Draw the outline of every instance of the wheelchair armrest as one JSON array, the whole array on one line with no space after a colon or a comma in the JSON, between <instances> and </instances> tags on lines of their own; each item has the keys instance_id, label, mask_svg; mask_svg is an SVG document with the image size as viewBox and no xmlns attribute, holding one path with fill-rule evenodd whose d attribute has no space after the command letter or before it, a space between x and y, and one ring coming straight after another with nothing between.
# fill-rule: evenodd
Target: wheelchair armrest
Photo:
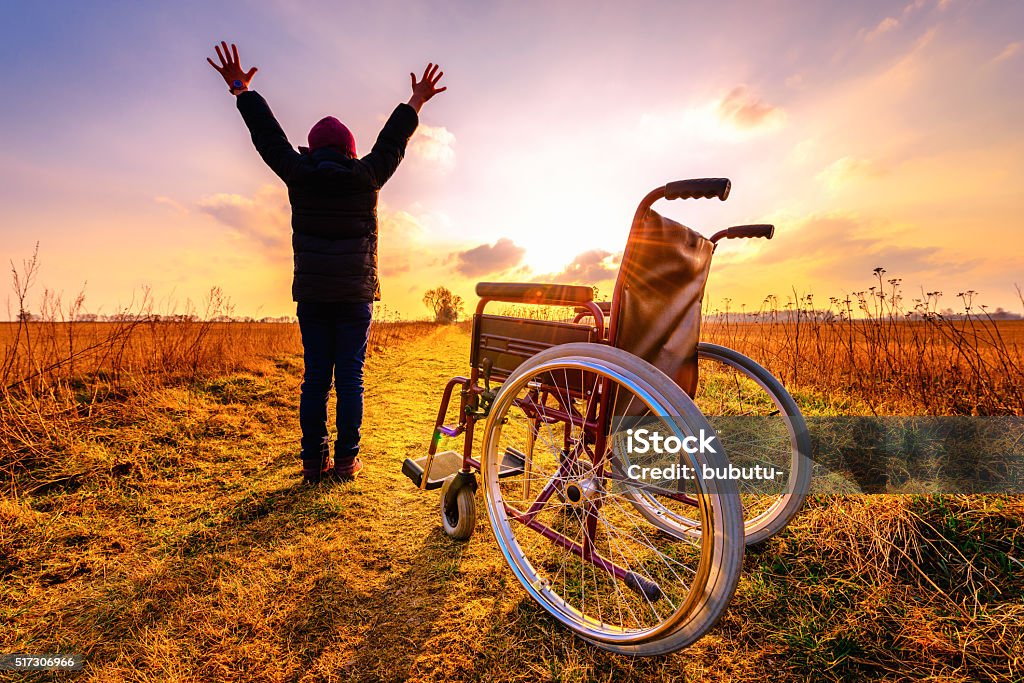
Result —
<instances>
[{"instance_id":1,"label":"wheelchair armrest","mask_svg":"<svg viewBox=\"0 0 1024 683\"><path fill-rule=\"evenodd\" d=\"M588 318L595 318L595 313L589 306L581 305L575 308L576 315L573 322L579 324ZM598 309L603 317L603 327L608 324L611 314L611 301L592 302Z\"/></svg>"},{"instance_id":2,"label":"wheelchair armrest","mask_svg":"<svg viewBox=\"0 0 1024 683\"><path fill-rule=\"evenodd\" d=\"M478 297L505 301L538 304L565 305L574 305L590 303L593 299L593 288L575 285L553 284L525 283L481 282L476 285L476 293Z\"/></svg>"},{"instance_id":3,"label":"wheelchair armrest","mask_svg":"<svg viewBox=\"0 0 1024 683\"><path fill-rule=\"evenodd\" d=\"M606 318L611 315L611 309L612 301L600 301L595 303L599 309ZM578 306L576 309L576 313L583 315L592 315L591 310L585 306Z\"/></svg>"}]
</instances>

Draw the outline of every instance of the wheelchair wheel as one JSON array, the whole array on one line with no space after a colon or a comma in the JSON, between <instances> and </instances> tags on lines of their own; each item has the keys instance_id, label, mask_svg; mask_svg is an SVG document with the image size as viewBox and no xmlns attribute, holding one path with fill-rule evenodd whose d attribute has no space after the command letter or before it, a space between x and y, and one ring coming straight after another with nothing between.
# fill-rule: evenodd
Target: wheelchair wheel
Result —
<instances>
[{"instance_id":1,"label":"wheelchair wheel","mask_svg":"<svg viewBox=\"0 0 1024 683\"><path fill-rule=\"evenodd\" d=\"M740 480L739 486L744 515L745 540L747 545L760 543L782 530L799 510L809 488L813 464L810 458L811 447L807 427L795 402L778 380L752 359L731 349L701 342L698 347L699 382L694 401L716 430L730 463L747 469L759 465L766 470L770 467L777 476L756 481ZM691 535L699 533L696 519L686 507L636 491L637 510L661 529L670 533Z\"/></svg>"},{"instance_id":2,"label":"wheelchair wheel","mask_svg":"<svg viewBox=\"0 0 1024 683\"><path fill-rule=\"evenodd\" d=\"M666 375L638 357L605 345L573 343L553 347L526 360L504 383L494 401L485 429L481 472L490 523L505 559L525 590L556 620L599 647L616 652L641 655L665 654L689 645L711 628L724 611L735 589L743 557L742 514L735 482L699 476L677 487L656 488L651 495L675 497L689 505L698 533L692 536L663 534L637 511L628 495L632 486L623 452L631 429L639 425L678 438L708 434L715 452L666 454L664 464L684 462L700 473L704 464L720 467L726 462L713 430L690 399ZM522 464L517 470L501 469L512 455Z\"/></svg>"},{"instance_id":3,"label":"wheelchair wheel","mask_svg":"<svg viewBox=\"0 0 1024 683\"><path fill-rule=\"evenodd\" d=\"M465 541L471 537L475 529L477 517L475 491L475 486L461 481L458 474L447 479L441 488L440 503L440 514L444 532L454 540Z\"/></svg>"}]
</instances>

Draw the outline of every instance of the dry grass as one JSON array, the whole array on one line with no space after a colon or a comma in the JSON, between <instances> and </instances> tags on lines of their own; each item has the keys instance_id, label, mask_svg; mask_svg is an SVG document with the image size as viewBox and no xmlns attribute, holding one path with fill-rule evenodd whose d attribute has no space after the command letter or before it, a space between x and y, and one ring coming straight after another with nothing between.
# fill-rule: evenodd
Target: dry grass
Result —
<instances>
[{"instance_id":1,"label":"dry grass","mask_svg":"<svg viewBox=\"0 0 1024 683\"><path fill-rule=\"evenodd\" d=\"M313 489L299 487L297 408L302 366L296 325L222 323L223 306L213 295L206 315L158 321L145 302L110 322L73 322L79 301L63 306L52 296L43 321L0 325L0 469L4 474L0 521L0 652L84 652L88 663L83 681L426 681L893 680L990 681L1024 680L1024 498L1011 496L862 496L813 498L785 533L748 553L739 590L726 616L711 634L681 654L651 660L613 656L586 645L552 622L521 590L496 548L484 513L469 544L452 543L440 530L436 494L417 492L399 472L402 459L424 452L445 379L467 372L469 327L383 321L373 327L368 365L363 451L370 470L356 482ZM1020 324L938 314L907 324L886 302L865 316L828 316L811 306L765 314L758 324L718 316L706 324L706 336L748 352L786 380L808 413L1021 413ZM18 680L72 679L39 673Z\"/></svg>"},{"instance_id":2,"label":"dry grass","mask_svg":"<svg viewBox=\"0 0 1024 683\"><path fill-rule=\"evenodd\" d=\"M48 478L39 488L37 470L16 469L0 509L0 651L83 651L89 663L83 680L417 681L886 680L1015 680L1024 675L1021 603L1024 502L1011 497L866 497L814 499L786 533L748 554L739 591L726 617L710 635L677 656L639 660L609 655L582 643L550 620L523 592L505 566L483 517L469 544L453 543L440 532L436 493L419 493L400 474L400 462L424 450L444 378L467 371L468 333L460 327L409 326L369 359L364 448L370 472L354 483L316 489L299 488L295 417L302 361L294 353L254 360L243 370L152 386L152 390L94 404L90 420L35 433L34 447Z\"/></svg>"}]
</instances>

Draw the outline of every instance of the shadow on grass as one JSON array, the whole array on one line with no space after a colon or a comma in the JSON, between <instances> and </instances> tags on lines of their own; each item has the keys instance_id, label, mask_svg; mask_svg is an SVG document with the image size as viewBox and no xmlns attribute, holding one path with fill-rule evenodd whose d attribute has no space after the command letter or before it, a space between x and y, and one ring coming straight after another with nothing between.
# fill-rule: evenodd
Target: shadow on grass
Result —
<instances>
[{"instance_id":1,"label":"shadow on grass","mask_svg":"<svg viewBox=\"0 0 1024 683\"><path fill-rule=\"evenodd\" d=\"M287 622L301 625L287 635L287 648L297 652L307 669L288 679L297 682L312 673L312 680L392 681L406 681L444 610L446 598L458 575L462 557L462 548L446 538L440 529L435 529L425 537L420 548L406 550L409 561L403 562L401 571L384 574L383 581L375 582L357 572L342 576L321 578L307 595L295 595L295 607L288 613Z\"/></svg>"},{"instance_id":2,"label":"shadow on grass","mask_svg":"<svg viewBox=\"0 0 1024 683\"><path fill-rule=\"evenodd\" d=\"M216 520L162 544L146 563L109 577L61 609L63 620L71 622L93 672L118 667L125 659L150 660L150 673L169 673L172 665L208 680L222 680L227 669L231 680L406 680L445 603L447 591L458 575L464 547L449 540L439 528L410 536L399 520L380 514L382 502L377 492L350 486L310 488L294 485L264 490L251 490L229 505L216 510ZM161 652L167 663L153 662L154 651ZM174 665L170 652L184 660Z\"/></svg>"},{"instance_id":3,"label":"shadow on grass","mask_svg":"<svg viewBox=\"0 0 1024 683\"><path fill-rule=\"evenodd\" d=\"M669 657L638 657L611 653L587 642L557 622L537 603L523 592L510 576L506 588L515 594L504 600L495 600L486 615L475 620L489 625L468 642L462 643L462 652L449 652L448 661L456 660L450 680L520 679L567 682L602 681L677 681L681 683L691 680L677 658ZM430 680L449 680L447 676L435 671Z\"/></svg>"}]
</instances>

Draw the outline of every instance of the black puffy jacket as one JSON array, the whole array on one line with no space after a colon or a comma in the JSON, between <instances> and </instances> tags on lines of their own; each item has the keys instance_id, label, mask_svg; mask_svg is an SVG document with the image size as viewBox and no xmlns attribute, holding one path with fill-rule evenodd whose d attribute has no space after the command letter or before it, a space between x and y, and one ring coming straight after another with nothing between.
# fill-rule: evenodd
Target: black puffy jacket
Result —
<instances>
[{"instance_id":1,"label":"black puffy jacket","mask_svg":"<svg viewBox=\"0 0 1024 683\"><path fill-rule=\"evenodd\" d=\"M398 105L381 131L371 152L361 159L350 158L332 148L322 148L309 153L300 153L292 147L265 100L254 90L237 96L237 106L251 134L254 145L265 162L287 185L292 211L294 270L292 292L294 301L333 302L369 302L380 299L377 253L378 231L376 206L379 190L394 173L403 157L408 140L419 124L415 109L405 104Z\"/></svg>"}]
</instances>

